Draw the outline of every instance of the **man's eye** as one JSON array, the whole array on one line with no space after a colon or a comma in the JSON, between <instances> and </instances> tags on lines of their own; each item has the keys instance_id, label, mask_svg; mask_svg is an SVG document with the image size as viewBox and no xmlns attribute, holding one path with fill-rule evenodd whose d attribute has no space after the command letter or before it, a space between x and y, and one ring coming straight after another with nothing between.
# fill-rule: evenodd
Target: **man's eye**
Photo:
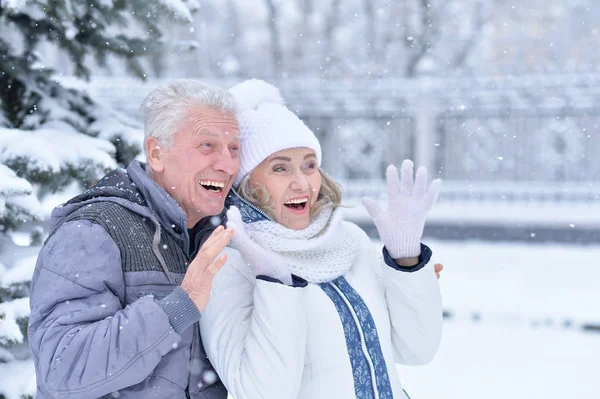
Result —
<instances>
[{"instance_id":1,"label":"man's eye","mask_svg":"<svg viewBox=\"0 0 600 399\"><path fill-rule=\"evenodd\" d=\"M286 170L284 166L275 166L273 169L274 172L282 172Z\"/></svg>"}]
</instances>

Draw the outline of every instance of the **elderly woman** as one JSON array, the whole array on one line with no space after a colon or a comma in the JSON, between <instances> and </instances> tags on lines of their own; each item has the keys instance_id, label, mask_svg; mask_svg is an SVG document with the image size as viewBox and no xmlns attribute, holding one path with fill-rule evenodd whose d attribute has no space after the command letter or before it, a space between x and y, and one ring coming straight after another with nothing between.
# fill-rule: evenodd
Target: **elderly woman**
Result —
<instances>
[{"instance_id":1,"label":"elderly woman","mask_svg":"<svg viewBox=\"0 0 600 399\"><path fill-rule=\"evenodd\" d=\"M428 247L420 243L426 215L436 202L440 182L436 180L427 188L427 171L420 167L413 181L413 162L403 161L400 179L394 165L387 169L389 205L387 210L382 210L373 199L362 200L373 219L384 245L382 253L378 253L369 238L359 227L342 219L340 205L342 197L338 184L321 169L321 147L315 135L286 107L277 89L261 81L250 80L231 89L239 103L238 117L242 139L240 170L229 198L228 226L234 228L233 246L225 250L229 260L215 278L209 302L200 321L203 343L209 359L233 398L407 398L396 370L396 363L415 365L427 363L434 357L441 339L442 309L439 287L433 267L427 264L432 254Z\"/></svg>"}]
</instances>

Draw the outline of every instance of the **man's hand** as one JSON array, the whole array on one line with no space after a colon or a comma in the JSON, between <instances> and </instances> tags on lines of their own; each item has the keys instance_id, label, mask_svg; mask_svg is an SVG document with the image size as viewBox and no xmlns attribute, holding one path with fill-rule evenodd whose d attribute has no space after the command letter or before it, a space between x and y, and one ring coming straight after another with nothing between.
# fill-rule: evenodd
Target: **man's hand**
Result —
<instances>
[{"instance_id":1,"label":"man's hand","mask_svg":"<svg viewBox=\"0 0 600 399\"><path fill-rule=\"evenodd\" d=\"M443 269L443 264L439 263L436 263L434 266L434 270L436 275L438 279L440 278L440 274Z\"/></svg>"},{"instance_id":2,"label":"man's hand","mask_svg":"<svg viewBox=\"0 0 600 399\"><path fill-rule=\"evenodd\" d=\"M234 229L235 233L232 240L233 245L240 253L243 259L251 269L255 276L263 275L274 278L287 285L292 285L292 276L285 260L282 256L262 247L251 239L245 231L241 215L237 207L231 206L227 213L227 226Z\"/></svg>"},{"instance_id":3,"label":"man's hand","mask_svg":"<svg viewBox=\"0 0 600 399\"><path fill-rule=\"evenodd\" d=\"M375 200L367 197L363 198L362 202L372 218L382 240L386 248L393 259L417 257L420 253L420 241L423 233L426 215L436 203L441 184L441 180L435 178L427 188L427 170L423 167L418 169L413 181L413 162L409 160L404 160L400 169L401 178L399 178L397 168L392 164L386 170L388 193L388 210L383 210Z\"/></svg>"},{"instance_id":4,"label":"man's hand","mask_svg":"<svg viewBox=\"0 0 600 399\"><path fill-rule=\"evenodd\" d=\"M233 229L229 228L226 229L222 226L218 226L213 232L207 240L201 247L197 255L189 265L181 285L201 313L204 309L209 299L213 280L216 274L226 262L227 258L226 253L217 259L217 257L230 241L233 235Z\"/></svg>"}]
</instances>

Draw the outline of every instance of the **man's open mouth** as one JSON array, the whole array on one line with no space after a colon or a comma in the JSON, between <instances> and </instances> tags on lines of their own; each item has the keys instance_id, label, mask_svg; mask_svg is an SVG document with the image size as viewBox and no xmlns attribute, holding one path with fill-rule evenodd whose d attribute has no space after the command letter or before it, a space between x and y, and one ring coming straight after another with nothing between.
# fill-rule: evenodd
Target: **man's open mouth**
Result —
<instances>
[{"instance_id":1,"label":"man's open mouth","mask_svg":"<svg viewBox=\"0 0 600 399\"><path fill-rule=\"evenodd\" d=\"M203 188L207 190L215 193L219 193L222 192L225 186L225 183L223 182L214 181L210 180L200 180L199 183Z\"/></svg>"},{"instance_id":2,"label":"man's open mouth","mask_svg":"<svg viewBox=\"0 0 600 399\"><path fill-rule=\"evenodd\" d=\"M302 198L292 199L285 202L284 205L289 208L297 210L304 210L308 202L308 199L309 198L306 197Z\"/></svg>"}]
</instances>

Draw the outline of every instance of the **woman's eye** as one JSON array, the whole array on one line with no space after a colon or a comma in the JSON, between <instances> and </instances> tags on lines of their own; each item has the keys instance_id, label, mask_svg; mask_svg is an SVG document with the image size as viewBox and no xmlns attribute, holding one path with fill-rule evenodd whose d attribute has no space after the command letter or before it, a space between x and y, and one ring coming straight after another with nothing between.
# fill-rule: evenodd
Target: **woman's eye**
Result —
<instances>
[{"instance_id":1,"label":"woman's eye","mask_svg":"<svg viewBox=\"0 0 600 399\"><path fill-rule=\"evenodd\" d=\"M282 172L286 170L284 166L278 165L276 166L274 166L273 169L274 172Z\"/></svg>"}]
</instances>

